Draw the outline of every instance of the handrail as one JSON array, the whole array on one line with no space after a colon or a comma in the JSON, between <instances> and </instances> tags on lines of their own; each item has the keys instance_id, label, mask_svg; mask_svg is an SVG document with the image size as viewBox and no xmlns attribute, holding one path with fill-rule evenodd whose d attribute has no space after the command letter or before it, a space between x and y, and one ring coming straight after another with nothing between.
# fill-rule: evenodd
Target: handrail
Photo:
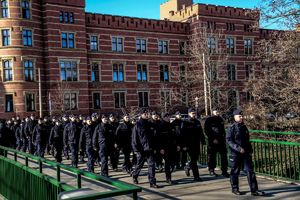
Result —
<instances>
[{"instance_id":1,"label":"handrail","mask_svg":"<svg viewBox=\"0 0 300 200\"><path fill-rule=\"evenodd\" d=\"M251 142L262 143L277 144L283 145L294 146L300 146L300 143L294 142L277 141L272 140L268 140L254 139L250 139Z\"/></svg>"},{"instance_id":2,"label":"handrail","mask_svg":"<svg viewBox=\"0 0 300 200\"><path fill-rule=\"evenodd\" d=\"M252 133L263 133L267 134L282 135L299 135L300 137L300 132L283 132L275 131L259 130L254 130L250 129L248 130Z\"/></svg>"},{"instance_id":3,"label":"handrail","mask_svg":"<svg viewBox=\"0 0 300 200\"><path fill-rule=\"evenodd\" d=\"M7 152L12 152L14 155L15 162L19 154L25 158L25 164L28 168L28 158L38 162L39 164L39 173L42 172L43 163L47 164L53 167L56 167L57 174L56 181L60 182L60 170L63 169L70 172L74 173L77 177L77 188L81 188L81 182L82 178L87 178L101 182L116 187L113 191L100 192L79 197L75 199L95 199L107 197L112 197L118 195L133 194L133 198L137 200L137 192L141 192L142 188L137 186L126 183L118 180L105 177L89 172L79 169L72 167L59 163L29 154L22 152L6 147L0 146L0 150L4 150L4 156L7 157ZM37 171L32 169L30 170ZM14 159L9 159L12 160Z\"/></svg>"}]
</instances>

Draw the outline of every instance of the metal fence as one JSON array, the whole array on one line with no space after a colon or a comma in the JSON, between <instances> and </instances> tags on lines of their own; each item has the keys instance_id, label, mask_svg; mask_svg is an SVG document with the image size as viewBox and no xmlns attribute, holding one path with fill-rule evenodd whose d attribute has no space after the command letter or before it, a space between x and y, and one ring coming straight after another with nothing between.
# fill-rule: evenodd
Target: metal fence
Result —
<instances>
[{"instance_id":1,"label":"metal fence","mask_svg":"<svg viewBox=\"0 0 300 200\"><path fill-rule=\"evenodd\" d=\"M126 195L132 195L132 199L137 199L137 193L143 190L139 187L116 180L100 176L96 174L61 164L12 149L0 146L0 194L10 200L35 200L48 199L54 200L58 199L59 193L66 191L73 191L82 187L82 178L106 184L112 187L111 191L97 192L81 195L77 197L67 199L87 200L87 199L91 200ZM66 184L61 181L61 171L63 170L76 175L77 183L76 187ZM49 166L56 171L56 178L46 175L43 171ZM31 168L28 163L32 161L38 163L38 169ZM22 164L19 160L25 160L25 164Z\"/></svg>"},{"instance_id":2,"label":"metal fence","mask_svg":"<svg viewBox=\"0 0 300 200\"><path fill-rule=\"evenodd\" d=\"M278 180L285 180L297 183L300 183L300 143L294 142L285 141L284 142L285 138L280 136L294 136L297 138L300 134L299 132L282 132L270 131L254 130L250 130L250 133L254 133L254 136L250 140L254 151L252 156L255 172L259 174L266 176L271 177ZM203 145L201 148L201 152L199 162L202 166L207 164L207 146ZM256 138L257 134L268 137L268 139L260 139ZM219 167L221 162L219 154L217 157L217 164Z\"/></svg>"}]
</instances>

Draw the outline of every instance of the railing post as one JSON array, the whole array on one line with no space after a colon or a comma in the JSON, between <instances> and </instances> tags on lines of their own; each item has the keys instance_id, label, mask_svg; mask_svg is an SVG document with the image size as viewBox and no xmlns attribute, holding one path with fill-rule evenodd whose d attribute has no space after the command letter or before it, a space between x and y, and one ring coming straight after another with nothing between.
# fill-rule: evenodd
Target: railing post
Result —
<instances>
[{"instance_id":1,"label":"railing post","mask_svg":"<svg viewBox=\"0 0 300 200\"><path fill-rule=\"evenodd\" d=\"M25 166L28 167L28 157L26 155L25 160Z\"/></svg>"},{"instance_id":2,"label":"railing post","mask_svg":"<svg viewBox=\"0 0 300 200\"><path fill-rule=\"evenodd\" d=\"M57 181L60 182L60 165L57 165Z\"/></svg>"},{"instance_id":3,"label":"railing post","mask_svg":"<svg viewBox=\"0 0 300 200\"><path fill-rule=\"evenodd\" d=\"M17 154L18 153L14 152L14 160L17 161Z\"/></svg>"},{"instance_id":4,"label":"railing post","mask_svg":"<svg viewBox=\"0 0 300 200\"><path fill-rule=\"evenodd\" d=\"M81 187L81 176L80 171L77 175L77 188L80 189Z\"/></svg>"},{"instance_id":5,"label":"railing post","mask_svg":"<svg viewBox=\"0 0 300 200\"><path fill-rule=\"evenodd\" d=\"M138 200L137 192L133 192L133 200Z\"/></svg>"},{"instance_id":6,"label":"railing post","mask_svg":"<svg viewBox=\"0 0 300 200\"><path fill-rule=\"evenodd\" d=\"M43 171L43 168L42 170L43 166L43 163L41 159L39 159L39 171L42 175Z\"/></svg>"}]
</instances>

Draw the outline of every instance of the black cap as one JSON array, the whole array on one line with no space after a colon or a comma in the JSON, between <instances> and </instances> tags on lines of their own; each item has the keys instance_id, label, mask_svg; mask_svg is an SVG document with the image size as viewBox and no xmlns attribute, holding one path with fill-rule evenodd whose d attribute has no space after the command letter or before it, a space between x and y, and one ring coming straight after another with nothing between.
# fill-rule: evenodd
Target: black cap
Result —
<instances>
[{"instance_id":1,"label":"black cap","mask_svg":"<svg viewBox=\"0 0 300 200\"><path fill-rule=\"evenodd\" d=\"M188 113L195 112L197 111L193 108L189 108L188 111Z\"/></svg>"},{"instance_id":2,"label":"black cap","mask_svg":"<svg viewBox=\"0 0 300 200\"><path fill-rule=\"evenodd\" d=\"M106 118L107 118L107 115L103 114L102 113L101 119Z\"/></svg>"},{"instance_id":3,"label":"black cap","mask_svg":"<svg viewBox=\"0 0 300 200\"><path fill-rule=\"evenodd\" d=\"M91 117L96 118L98 117L98 114L96 113L92 113Z\"/></svg>"},{"instance_id":4,"label":"black cap","mask_svg":"<svg viewBox=\"0 0 300 200\"><path fill-rule=\"evenodd\" d=\"M69 117L65 114L61 116L63 117L61 118L67 118Z\"/></svg>"},{"instance_id":5,"label":"black cap","mask_svg":"<svg viewBox=\"0 0 300 200\"><path fill-rule=\"evenodd\" d=\"M112 113L108 116L111 118L111 117L115 117L115 115L116 114Z\"/></svg>"},{"instance_id":6,"label":"black cap","mask_svg":"<svg viewBox=\"0 0 300 200\"><path fill-rule=\"evenodd\" d=\"M155 111L154 111L150 114L155 115L159 115L159 113Z\"/></svg>"},{"instance_id":7,"label":"black cap","mask_svg":"<svg viewBox=\"0 0 300 200\"><path fill-rule=\"evenodd\" d=\"M91 116L90 118L89 116L85 118L86 121L90 121L91 120Z\"/></svg>"},{"instance_id":8,"label":"black cap","mask_svg":"<svg viewBox=\"0 0 300 200\"><path fill-rule=\"evenodd\" d=\"M122 116L125 117L129 117L129 115L130 114L126 113Z\"/></svg>"},{"instance_id":9,"label":"black cap","mask_svg":"<svg viewBox=\"0 0 300 200\"><path fill-rule=\"evenodd\" d=\"M233 115L243 115L243 111L239 109L237 109L233 111Z\"/></svg>"},{"instance_id":10,"label":"black cap","mask_svg":"<svg viewBox=\"0 0 300 200\"><path fill-rule=\"evenodd\" d=\"M72 114L68 117L71 118L75 118L75 115Z\"/></svg>"},{"instance_id":11,"label":"black cap","mask_svg":"<svg viewBox=\"0 0 300 200\"><path fill-rule=\"evenodd\" d=\"M148 111L147 109L146 109L141 109L140 114L141 115L149 112Z\"/></svg>"},{"instance_id":12,"label":"black cap","mask_svg":"<svg viewBox=\"0 0 300 200\"><path fill-rule=\"evenodd\" d=\"M171 115L168 113L164 113L163 115L164 119L165 117L169 117Z\"/></svg>"}]
</instances>

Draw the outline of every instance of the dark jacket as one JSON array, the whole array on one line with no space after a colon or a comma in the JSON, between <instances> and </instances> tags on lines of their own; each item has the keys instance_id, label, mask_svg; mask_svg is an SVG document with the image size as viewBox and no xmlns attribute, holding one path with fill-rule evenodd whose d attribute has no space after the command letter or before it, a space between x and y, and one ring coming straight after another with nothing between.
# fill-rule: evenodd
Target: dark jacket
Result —
<instances>
[{"instance_id":1,"label":"dark jacket","mask_svg":"<svg viewBox=\"0 0 300 200\"><path fill-rule=\"evenodd\" d=\"M7 147L10 145L9 138L10 140L9 135L9 130L6 126L4 122L5 121L1 122L0 123L0 144L1 146L5 146Z\"/></svg>"},{"instance_id":2,"label":"dark jacket","mask_svg":"<svg viewBox=\"0 0 300 200\"><path fill-rule=\"evenodd\" d=\"M36 127L37 122L35 120L31 120L31 118L29 121L25 122L25 133L26 137L32 137L33 132L35 125Z\"/></svg>"},{"instance_id":3,"label":"dark jacket","mask_svg":"<svg viewBox=\"0 0 300 200\"><path fill-rule=\"evenodd\" d=\"M109 149L113 148L114 142L114 129L111 124L107 123L106 124L102 123L96 127L95 132L93 135L93 145L94 149L100 149L102 148Z\"/></svg>"},{"instance_id":4,"label":"dark jacket","mask_svg":"<svg viewBox=\"0 0 300 200\"><path fill-rule=\"evenodd\" d=\"M160 141L159 140L159 136L161 131L161 127L162 121L160 120L149 120L150 128L150 133L153 138L153 149L159 151L160 146L159 145Z\"/></svg>"},{"instance_id":5,"label":"dark jacket","mask_svg":"<svg viewBox=\"0 0 300 200\"><path fill-rule=\"evenodd\" d=\"M93 136L94 130L92 125L90 125L86 124L81 130L79 143L79 147L82 149L88 148L92 148L93 146Z\"/></svg>"},{"instance_id":6,"label":"dark jacket","mask_svg":"<svg viewBox=\"0 0 300 200\"><path fill-rule=\"evenodd\" d=\"M73 144L78 144L79 142L80 133L80 129L78 127L76 122L71 122L67 124L64 129L64 145L72 143Z\"/></svg>"},{"instance_id":7,"label":"dark jacket","mask_svg":"<svg viewBox=\"0 0 300 200\"><path fill-rule=\"evenodd\" d=\"M208 138L208 142L209 144L213 144L214 139L218 140L219 143L225 144L225 136L226 134L224 125L224 121L222 117L218 116L212 116L207 118L204 125L205 133Z\"/></svg>"},{"instance_id":8,"label":"dark jacket","mask_svg":"<svg viewBox=\"0 0 300 200\"><path fill-rule=\"evenodd\" d=\"M64 129L62 125L57 126L56 124L54 127L52 127L49 138L49 144L52 145L56 145L54 146L58 145L63 146L63 135Z\"/></svg>"},{"instance_id":9,"label":"dark jacket","mask_svg":"<svg viewBox=\"0 0 300 200\"><path fill-rule=\"evenodd\" d=\"M131 149L131 144L132 132L133 124L129 122L123 122L125 123L120 123L116 131L116 141L117 145L121 148L127 148Z\"/></svg>"},{"instance_id":10,"label":"dark jacket","mask_svg":"<svg viewBox=\"0 0 300 200\"><path fill-rule=\"evenodd\" d=\"M253 151L252 146L250 142L250 137L248 129L244 123L239 123L235 122L228 128L227 132L226 137L227 144L229 145L229 149L231 150L231 155L242 155L240 152L240 151L242 147L245 151L244 155L245 154L251 154Z\"/></svg>"},{"instance_id":11,"label":"dark jacket","mask_svg":"<svg viewBox=\"0 0 300 200\"><path fill-rule=\"evenodd\" d=\"M198 150L200 151L200 141L204 146L205 142L205 137L203 133L202 127L200 121L197 119L189 118L185 121L184 121L182 130L183 132L183 136L184 146L185 146L191 149Z\"/></svg>"},{"instance_id":12,"label":"dark jacket","mask_svg":"<svg viewBox=\"0 0 300 200\"><path fill-rule=\"evenodd\" d=\"M164 149L165 150L169 152L172 151L176 151L176 137L175 132L172 131L171 123L164 121L162 121L161 124L160 131L156 136L156 137L155 141L157 142L158 150Z\"/></svg>"},{"instance_id":13,"label":"dark jacket","mask_svg":"<svg viewBox=\"0 0 300 200\"><path fill-rule=\"evenodd\" d=\"M132 147L133 151L138 152L146 151L150 151L154 150L153 147L153 136L150 130L151 124L150 126L150 122L146 119L140 119L135 125L132 131Z\"/></svg>"},{"instance_id":14,"label":"dark jacket","mask_svg":"<svg viewBox=\"0 0 300 200\"><path fill-rule=\"evenodd\" d=\"M176 118L171 124L172 132L175 134L176 142L177 145L183 147L184 142L182 127L183 129L183 121L182 119L178 119Z\"/></svg>"},{"instance_id":15,"label":"dark jacket","mask_svg":"<svg viewBox=\"0 0 300 200\"><path fill-rule=\"evenodd\" d=\"M48 139L47 131L45 126L43 125L45 124L37 124L34 129L33 132L32 142L36 144L46 144Z\"/></svg>"}]
</instances>

